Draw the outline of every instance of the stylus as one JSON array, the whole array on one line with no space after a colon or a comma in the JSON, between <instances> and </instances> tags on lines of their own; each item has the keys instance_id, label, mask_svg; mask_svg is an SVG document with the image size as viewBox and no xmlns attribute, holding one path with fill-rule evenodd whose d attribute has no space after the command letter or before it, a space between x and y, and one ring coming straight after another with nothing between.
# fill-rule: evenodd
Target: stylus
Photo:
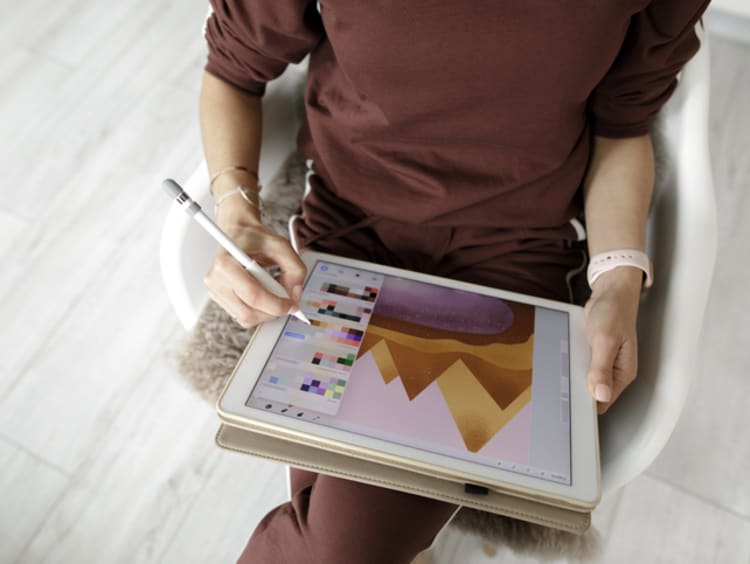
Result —
<instances>
[{"instance_id":1,"label":"stylus","mask_svg":"<svg viewBox=\"0 0 750 564\"><path fill-rule=\"evenodd\" d=\"M255 278L259 281L264 288L275 295L285 299L289 299L289 295L281 284L277 281L263 268L238 247L202 210L198 203L192 200L177 182L171 179L167 179L162 182L162 187L182 208L188 214L200 225ZM292 315L309 325L310 321L301 310L297 310Z\"/></svg>"}]
</instances>

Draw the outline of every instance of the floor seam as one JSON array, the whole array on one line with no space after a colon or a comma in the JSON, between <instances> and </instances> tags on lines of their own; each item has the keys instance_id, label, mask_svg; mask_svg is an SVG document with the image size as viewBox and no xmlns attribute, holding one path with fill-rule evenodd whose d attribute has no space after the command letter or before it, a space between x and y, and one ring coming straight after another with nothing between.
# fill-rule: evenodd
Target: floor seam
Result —
<instances>
[{"instance_id":1,"label":"floor seam","mask_svg":"<svg viewBox=\"0 0 750 564\"><path fill-rule=\"evenodd\" d=\"M69 479L73 478L70 472L48 460L12 438L0 430L0 441L4 442L10 446L19 450L32 458L44 466L60 474Z\"/></svg>"},{"instance_id":2,"label":"floor seam","mask_svg":"<svg viewBox=\"0 0 750 564\"><path fill-rule=\"evenodd\" d=\"M693 498L740 519L750 524L750 514L744 514L704 495L696 492L684 486L675 484L664 478L651 473L652 472L646 472L645 474L648 478L652 479L677 491Z\"/></svg>"}]
</instances>

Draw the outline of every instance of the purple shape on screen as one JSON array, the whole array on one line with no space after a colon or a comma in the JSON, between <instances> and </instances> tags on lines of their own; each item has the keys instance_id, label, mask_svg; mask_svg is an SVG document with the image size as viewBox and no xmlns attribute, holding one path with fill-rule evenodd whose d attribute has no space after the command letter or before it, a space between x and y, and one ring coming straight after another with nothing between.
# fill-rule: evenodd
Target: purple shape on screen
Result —
<instances>
[{"instance_id":1,"label":"purple shape on screen","mask_svg":"<svg viewBox=\"0 0 750 564\"><path fill-rule=\"evenodd\" d=\"M506 330L513 324L513 313L510 307L501 299L415 281L391 277L386 277L380 290L374 313L434 328L476 334L495 334Z\"/></svg>"}]
</instances>

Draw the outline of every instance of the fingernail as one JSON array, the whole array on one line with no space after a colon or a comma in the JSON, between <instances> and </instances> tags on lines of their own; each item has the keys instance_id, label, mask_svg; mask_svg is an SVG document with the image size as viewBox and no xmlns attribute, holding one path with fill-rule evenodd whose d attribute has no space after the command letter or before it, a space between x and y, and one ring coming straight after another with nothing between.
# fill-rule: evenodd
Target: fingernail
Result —
<instances>
[{"instance_id":1,"label":"fingernail","mask_svg":"<svg viewBox=\"0 0 750 564\"><path fill-rule=\"evenodd\" d=\"M595 397L597 401L602 402L609 402L611 398L611 390L609 386L601 383L596 385L595 390Z\"/></svg>"},{"instance_id":2,"label":"fingernail","mask_svg":"<svg viewBox=\"0 0 750 564\"><path fill-rule=\"evenodd\" d=\"M292 295L292 300L295 302L299 302L302 292L302 285L298 285L293 288Z\"/></svg>"}]
</instances>

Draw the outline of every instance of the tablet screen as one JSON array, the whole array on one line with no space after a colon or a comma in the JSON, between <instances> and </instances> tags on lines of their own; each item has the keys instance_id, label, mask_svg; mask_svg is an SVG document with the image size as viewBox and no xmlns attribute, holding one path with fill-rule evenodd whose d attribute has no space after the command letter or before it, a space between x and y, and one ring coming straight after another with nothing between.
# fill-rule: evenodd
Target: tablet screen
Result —
<instances>
[{"instance_id":1,"label":"tablet screen","mask_svg":"<svg viewBox=\"0 0 750 564\"><path fill-rule=\"evenodd\" d=\"M570 443L568 313L323 261L315 262L301 298L301 308L312 322L310 326L290 316L245 405L266 410L316 423L566 485L571 485Z\"/></svg>"}]
</instances>

